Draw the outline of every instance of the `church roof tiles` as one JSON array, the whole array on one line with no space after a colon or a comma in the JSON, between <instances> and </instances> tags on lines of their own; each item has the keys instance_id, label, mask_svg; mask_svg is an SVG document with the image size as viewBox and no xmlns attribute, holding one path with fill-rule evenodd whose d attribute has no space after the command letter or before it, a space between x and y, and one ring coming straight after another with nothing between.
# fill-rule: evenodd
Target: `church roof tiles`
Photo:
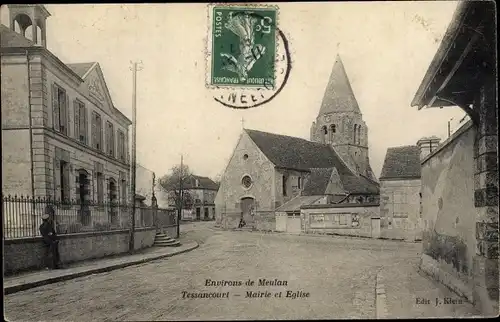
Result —
<instances>
[{"instance_id":1,"label":"church roof tiles","mask_svg":"<svg viewBox=\"0 0 500 322\"><path fill-rule=\"evenodd\" d=\"M355 174L347 167L336 152L330 145L313 142L299 138L254 130L245 130L257 146L276 167L311 172L309 181L305 183L304 190L305 194L311 195L316 194L325 194L329 182L334 167L337 171L345 191L349 193L378 193L379 189L378 184Z\"/></svg>"},{"instance_id":2,"label":"church roof tiles","mask_svg":"<svg viewBox=\"0 0 500 322\"><path fill-rule=\"evenodd\" d=\"M346 72L342 61L339 55L337 55L324 95L319 113L320 115L337 112L350 112L361 113Z\"/></svg>"},{"instance_id":3,"label":"church roof tiles","mask_svg":"<svg viewBox=\"0 0 500 322\"><path fill-rule=\"evenodd\" d=\"M380 178L381 180L388 179L394 179L398 178L401 179L420 178L421 174L420 151L418 146L403 146L399 147L394 147L388 148L382 169Z\"/></svg>"},{"instance_id":4,"label":"church roof tiles","mask_svg":"<svg viewBox=\"0 0 500 322\"><path fill-rule=\"evenodd\" d=\"M245 130L258 147L269 159L275 166L283 168L299 170L307 170L314 168L342 167L343 165L335 151L329 145L309 141L304 139L254 130Z\"/></svg>"},{"instance_id":5,"label":"church roof tiles","mask_svg":"<svg viewBox=\"0 0 500 322\"><path fill-rule=\"evenodd\" d=\"M315 169L310 169L311 173L309 178L306 182L303 189L302 194L306 196L324 195L328 186L330 179L332 175L333 168L313 168Z\"/></svg>"}]
</instances>

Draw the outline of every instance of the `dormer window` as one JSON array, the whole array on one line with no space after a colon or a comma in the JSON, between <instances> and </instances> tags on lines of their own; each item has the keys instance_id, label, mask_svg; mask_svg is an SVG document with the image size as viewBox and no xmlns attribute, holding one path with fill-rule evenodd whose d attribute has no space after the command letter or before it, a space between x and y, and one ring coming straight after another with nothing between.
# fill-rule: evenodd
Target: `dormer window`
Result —
<instances>
[{"instance_id":1,"label":"dormer window","mask_svg":"<svg viewBox=\"0 0 500 322\"><path fill-rule=\"evenodd\" d=\"M195 179L195 187L199 187L199 180L197 179Z\"/></svg>"}]
</instances>

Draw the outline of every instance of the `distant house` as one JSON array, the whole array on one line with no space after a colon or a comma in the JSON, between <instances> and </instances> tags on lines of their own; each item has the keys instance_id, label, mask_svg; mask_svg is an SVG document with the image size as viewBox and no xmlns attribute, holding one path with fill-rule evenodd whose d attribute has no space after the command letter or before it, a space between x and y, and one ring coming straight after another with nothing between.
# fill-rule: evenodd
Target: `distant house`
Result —
<instances>
[{"instance_id":1,"label":"distant house","mask_svg":"<svg viewBox=\"0 0 500 322\"><path fill-rule=\"evenodd\" d=\"M422 216L420 207L421 185L421 164L420 160L431 152L439 143L439 138L432 137L430 138L423 138L417 142L417 145L409 146L392 147L387 150L380 178L380 205L381 227L381 237L414 241L422 240Z\"/></svg>"},{"instance_id":2,"label":"distant house","mask_svg":"<svg viewBox=\"0 0 500 322\"><path fill-rule=\"evenodd\" d=\"M183 192L189 194L192 200L192 206L182 211L182 220L211 220L215 219L215 197L220 186L211 179L207 177L195 175L190 175L183 183ZM168 202L169 206L175 206L175 201L169 196Z\"/></svg>"}]
</instances>

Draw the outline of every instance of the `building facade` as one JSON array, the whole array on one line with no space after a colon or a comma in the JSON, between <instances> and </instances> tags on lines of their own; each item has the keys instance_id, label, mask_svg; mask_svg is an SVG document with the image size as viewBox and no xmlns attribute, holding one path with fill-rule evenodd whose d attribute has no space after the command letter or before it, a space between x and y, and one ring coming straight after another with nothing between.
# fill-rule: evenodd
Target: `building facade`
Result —
<instances>
[{"instance_id":1,"label":"building facade","mask_svg":"<svg viewBox=\"0 0 500 322\"><path fill-rule=\"evenodd\" d=\"M497 86L497 56L495 6L494 2L464 1L459 4L445 35L411 104L420 108L458 107L470 116L470 120L422 161L422 201L424 217L423 253L420 267L427 273L469 299L481 310L484 316L497 316L499 311L498 229L498 131Z\"/></svg>"},{"instance_id":2,"label":"building facade","mask_svg":"<svg viewBox=\"0 0 500 322\"><path fill-rule=\"evenodd\" d=\"M392 147L387 150L380 178L380 205L381 227L381 237L391 239L398 239L412 241L421 241L422 235L421 187L421 167L420 160L431 147L437 148L440 139L430 138L425 138L418 141L417 145L411 146Z\"/></svg>"},{"instance_id":3,"label":"building facade","mask_svg":"<svg viewBox=\"0 0 500 322\"><path fill-rule=\"evenodd\" d=\"M72 64L65 64L46 48L46 20L50 15L43 5L11 5L10 10L10 27L0 25L2 40L1 46L2 140L2 189L4 195L23 195L81 202L93 201L97 203L110 202L126 203L129 193L129 155L128 144L130 120L114 106L101 69L97 62ZM34 31L32 40L25 37L28 26L34 30L41 29L41 40Z\"/></svg>"},{"instance_id":4,"label":"building facade","mask_svg":"<svg viewBox=\"0 0 500 322\"><path fill-rule=\"evenodd\" d=\"M183 193L185 194L184 199L188 200L187 205L182 211L182 220L215 220L215 198L219 186L211 178L195 175L189 175L183 182ZM168 200L168 205L171 207L175 207L175 201L172 197L172 192L167 194Z\"/></svg>"}]
</instances>

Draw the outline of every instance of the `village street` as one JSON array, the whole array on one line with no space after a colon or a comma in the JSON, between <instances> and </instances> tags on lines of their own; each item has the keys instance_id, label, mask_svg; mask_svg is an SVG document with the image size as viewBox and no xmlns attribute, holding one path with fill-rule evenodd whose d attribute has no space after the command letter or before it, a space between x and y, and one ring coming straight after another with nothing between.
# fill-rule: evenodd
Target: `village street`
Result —
<instances>
[{"instance_id":1,"label":"village street","mask_svg":"<svg viewBox=\"0 0 500 322\"><path fill-rule=\"evenodd\" d=\"M420 244L391 241L334 237L296 236L250 232L236 232L220 231L213 228L213 222L182 225L181 240L194 239L201 245L198 249L184 254L135 266L48 285L5 296L5 316L9 321L26 320L166 320L303 319L354 318L376 318L375 287L377 273L384 275L387 298L387 317L465 316L475 313L468 303L434 306L435 297L458 297L417 273L416 268L420 253ZM186 292L229 292L228 298L187 298ZM214 281L243 281L243 286L206 286L206 279ZM287 286L258 286L258 279L286 281ZM247 291L269 292L270 297L246 298ZM431 304L416 304L418 297L429 297ZM298 298L286 297L286 290L302 296ZM244 286L248 279L255 280L254 286ZM283 297L274 297L281 291Z\"/></svg>"}]
</instances>

